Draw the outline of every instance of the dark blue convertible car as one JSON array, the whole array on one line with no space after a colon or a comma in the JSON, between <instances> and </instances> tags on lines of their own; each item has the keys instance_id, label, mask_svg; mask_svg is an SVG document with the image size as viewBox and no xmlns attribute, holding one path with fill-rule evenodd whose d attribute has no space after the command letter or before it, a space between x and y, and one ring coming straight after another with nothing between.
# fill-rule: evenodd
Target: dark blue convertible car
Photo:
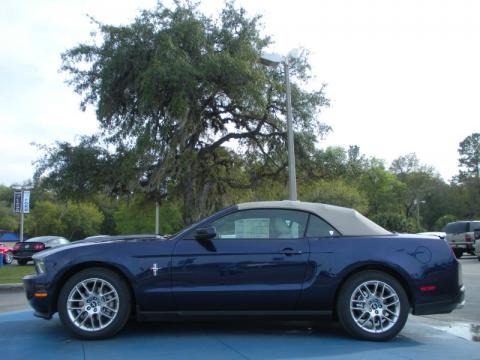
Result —
<instances>
[{"instance_id":1,"label":"dark blue convertible car","mask_svg":"<svg viewBox=\"0 0 480 360\"><path fill-rule=\"evenodd\" d=\"M98 339L112 336L122 329L131 315L140 320L158 320L182 317L202 318L225 317L261 317L299 319L314 319L329 314L337 318L349 333L358 338L370 340L387 340L398 334L404 326L409 313L418 314L448 313L464 304L464 288L459 264L445 240L425 236L392 234L352 209L322 204L286 201L241 204L221 211L169 238L152 235L101 237L77 242L71 245L42 252L34 256L36 274L23 278L27 297L37 316L50 319L56 311L64 325L80 338Z\"/></svg>"}]
</instances>

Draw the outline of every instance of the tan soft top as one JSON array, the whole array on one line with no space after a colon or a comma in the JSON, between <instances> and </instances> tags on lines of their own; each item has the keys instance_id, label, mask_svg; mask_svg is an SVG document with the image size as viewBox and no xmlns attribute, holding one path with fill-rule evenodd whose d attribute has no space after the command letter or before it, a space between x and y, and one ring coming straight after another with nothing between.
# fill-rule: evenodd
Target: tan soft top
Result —
<instances>
[{"instance_id":1,"label":"tan soft top","mask_svg":"<svg viewBox=\"0 0 480 360\"><path fill-rule=\"evenodd\" d=\"M315 214L329 223L343 235L348 236L390 235L391 233L367 218L354 209L319 203L315 203L296 201L285 200L283 201L270 201L243 203L238 205L239 210L262 208L272 208L298 210L306 211Z\"/></svg>"}]
</instances>

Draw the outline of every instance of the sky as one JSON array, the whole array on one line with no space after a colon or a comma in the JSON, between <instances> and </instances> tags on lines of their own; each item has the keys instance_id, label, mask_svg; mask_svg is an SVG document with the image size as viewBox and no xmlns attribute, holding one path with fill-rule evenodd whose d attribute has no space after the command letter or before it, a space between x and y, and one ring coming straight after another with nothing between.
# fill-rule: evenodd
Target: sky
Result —
<instances>
[{"instance_id":1,"label":"sky","mask_svg":"<svg viewBox=\"0 0 480 360\"><path fill-rule=\"evenodd\" d=\"M433 166L447 182L458 172L458 145L466 137L480 130L480 0L300 0L284 2L272 0L237 0L236 4L245 8L250 16L262 14L263 32L272 36L274 43L268 50L285 54L291 49L301 46L309 50L313 79L308 87L318 88L324 83L332 105L321 112L320 120L330 125L334 131L325 139L319 139L318 147L358 145L362 153L385 160L387 165L397 157L414 152L422 163ZM32 179L34 163L43 153L32 143L50 145L57 141L75 142L79 136L95 133L98 129L93 107L81 112L79 105L81 98L65 82L66 74L59 72L61 53L79 43L88 41L90 32L96 30L87 14L106 24L126 24L132 21L141 9L155 7L156 0L3 0L0 18L0 184L10 185ZM216 14L225 2L219 0L209 0L200 2L200 9L207 14Z\"/></svg>"}]
</instances>

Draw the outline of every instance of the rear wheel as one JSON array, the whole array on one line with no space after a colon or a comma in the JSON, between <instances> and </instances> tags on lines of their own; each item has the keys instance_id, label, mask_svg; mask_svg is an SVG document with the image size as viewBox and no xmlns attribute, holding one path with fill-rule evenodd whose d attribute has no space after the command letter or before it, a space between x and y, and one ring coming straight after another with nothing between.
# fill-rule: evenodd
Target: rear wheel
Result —
<instances>
[{"instance_id":1,"label":"rear wheel","mask_svg":"<svg viewBox=\"0 0 480 360\"><path fill-rule=\"evenodd\" d=\"M13 255L11 251L7 251L4 255L3 260L4 264L11 264L13 261Z\"/></svg>"},{"instance_id":2,"label":"rear wheel","mask_svg":"<svg viewBox=\"0 0 480 360\"><path fill-rule=\"evenodd\" d=\"M116 334L125 326L131 311L131 296L127 285L123 279L113 271L102 268L92 268L81 271L70 278L65 284L60 292L57 305L60 319L64 325L68 328L78 337L84 339L102 339L110 337Z\"/></svg>"},{"instance_id":3,"label":"rear wheel","mask_svg":"<svg viewBox=\"0 0 480 360\"><path fill-rule=\"evenodd\" d=\"M340 292L338 297L337 306L338 317L345 330L355 337L361 339L375 341L382 341L390 339L396 336L403 328L406 322L410 308L407 296L401 284L393 277L383 272L377 271L364 271L347 279Z\"/></svg>"},{"instance_id":4,"label":"rear wheel","mask_svg":"<svg viewBox=\"0 0 480 360\"><path fill-rule=\"evenodd\" d=\"M458 248L457 248L453 249L453 251L454 253L456 258L461 258L463 254L463 250Z\"/></svg>"}]
</instances>

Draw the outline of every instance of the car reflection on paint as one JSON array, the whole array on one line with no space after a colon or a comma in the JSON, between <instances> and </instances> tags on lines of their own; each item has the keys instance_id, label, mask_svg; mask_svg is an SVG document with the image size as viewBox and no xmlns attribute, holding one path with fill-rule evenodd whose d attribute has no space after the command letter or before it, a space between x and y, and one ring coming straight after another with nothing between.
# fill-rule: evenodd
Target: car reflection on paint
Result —
<instances>
[{"instance_id":1,"label":"car reflection on paint","mask_svg":"<svg viewBox=\"0 0 480 360\"><path fill-rule=\"evenodd\" d=\"M38 237L34 237L22 242L17 242L14 246L12 251L13 253L13 257L19 265L25 265L32 260L32 256L37 253L44 250L56 247L65 245L70 244L70 241L60 236L40 236Z\"/></svg>"},{"instance_id":2,"label":"car reflection on paint","mask_svg":"<svg viewBox=\"0 0 480 360\"><path fill-rule=\"evenodd\" d=\"M409 313L420 314L449 313L464 304L464 291L460 265L445 241L431 236L392 234L352 209L329 205L291 201L241 203L221 211L168 238L152 235L106 236L80 241L67 247L48 250L34 256L37 273L24 278L26 295L37 316L49 319L57 312L64 325L76 336L86 339L99 339L113 336L123 328L132 314L140 321L183 318L210 319L216 317L226 317L238 320L252 318L318 319L327 315L337 317L349 334L360 339L381 341L393 338L403 329Z\"/></svg>"}]
</instances>

